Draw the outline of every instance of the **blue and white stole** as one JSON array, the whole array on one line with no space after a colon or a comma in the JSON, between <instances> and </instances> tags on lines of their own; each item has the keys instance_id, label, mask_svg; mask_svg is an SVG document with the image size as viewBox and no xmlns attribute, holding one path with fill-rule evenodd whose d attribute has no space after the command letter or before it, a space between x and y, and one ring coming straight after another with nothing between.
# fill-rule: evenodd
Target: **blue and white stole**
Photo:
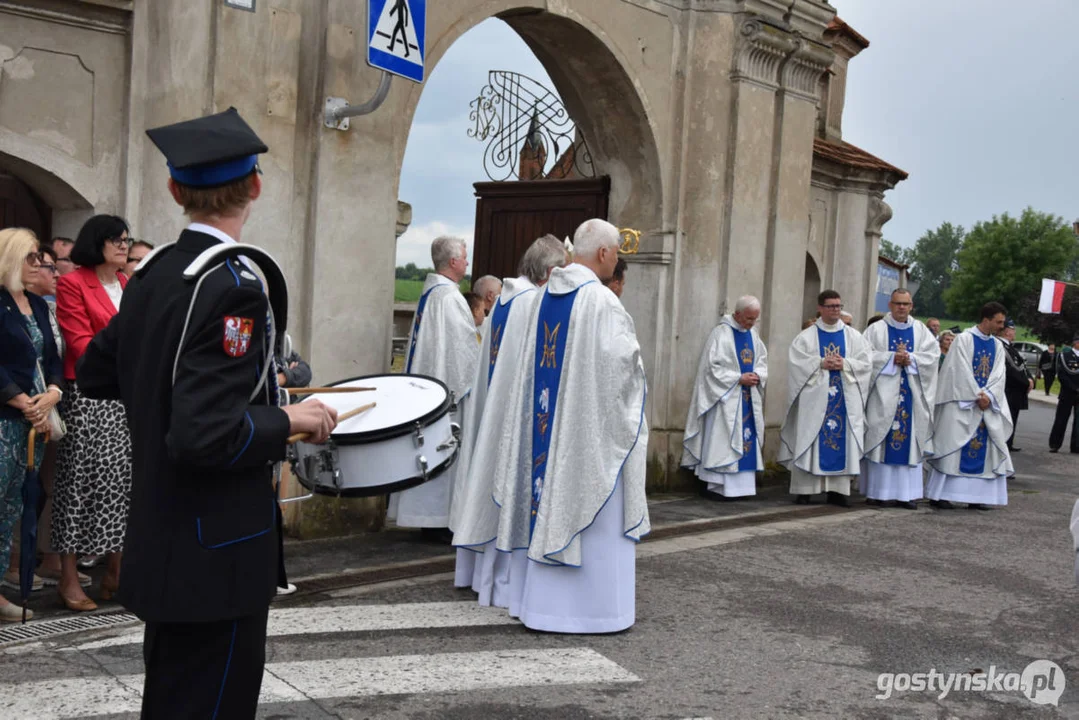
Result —
<instances>
[{"instance_id":1,"label":"blue and white stole","mask_svg":"<svg viewBox=\"0 0 1079 720\"><path fill-rule=\"evenodd\" d=\"M979 425L973 437L964 447L961 454L959 472L965 475L983 475L987 455L988 431L983 420ZM979 388L984 388L987 384L990 377L995 360L996 348L996 341L992 338L983 338L975 333L971 333L973 342L972 363L972 369L975 380Z\"/></svg>"},{"instance_id":2,"label":"blue and white stole","mask_svg":"<svg viewBox=\"0 0 1079 720\"><path fill-rule=\"evenodd\" d=\"M504 304L497 302L491 316L491 327L490 344L488 364L487 384L489 388L496 364L504 330L511 306L517 296L515 295Z\"/></svg>"},{"instance_id":3,"label":"blue and white stole","mask_svg":"<svg viewBox=\"0 0 1079 720\"><path fill-rule=\"evenodd\" d=\"M829 396L825 418L819 431L818 444L820 470L826 472L841 472L847 469L847 418L841 371L832 370L829 374ZM845 333L843 328L833 332L829 332L817 326L820 356L824 358L827 354L836 354L845 357Z\"/></svg>"},{"instance_id":4,"label":"blue and white stole","mask_svg":"<svg viewBox=\"0 0 1079 720\"><path fill-rule=\"evenodd\" d=\"M534 402L532 444L532 491L530 521L530 537L533 532L541 499L558 397L570 316L579 288L563 295L555 295L546 291L541 302L535 344Z\"/></svg>"},{"instance_id":5,"label":"blue and white stole","mask_svg":"<svg viewBox=\"0 0 1079 720\"><path fill-rule=\"evenodd\" d=\"M422 316L430 293L441 284L436 284L422 294L418 304L414 319L412 334L406 364L405 373L410 374Z\"/></svg>"},{"instance_id":6,"label":"blue and white stole","mask_svg":"<svg viewBox=\"0 0 1079 720\"><path fill-rule=\"evenodd\" d=\"M757 468L757 436L751 390L750 386L742 386L742 418L743 422L742 439L743 443L742 454L738 464L738 472L744 472L756 471L763 468ZM737 328L732 325L733 336L742 374L753 372L755 357L753 338L751 331Z\"/></svg>"},{"instance_id":7,"label":"blue and white stole","mask_svg":"<svg viewBox=\"0 0 1079 720\"><path fill-rule=\"evenodd\" d=\"M900 372L900 384L899 399L890 432L885 439L884 463L890 465L909 466L912 434L913 403L907 367L896 367ZM905 351L911 353L914 349L914 328L911 322L910 327L903 329L888 325L888 347L891 352Z\"/></svg>"}]
</instances>

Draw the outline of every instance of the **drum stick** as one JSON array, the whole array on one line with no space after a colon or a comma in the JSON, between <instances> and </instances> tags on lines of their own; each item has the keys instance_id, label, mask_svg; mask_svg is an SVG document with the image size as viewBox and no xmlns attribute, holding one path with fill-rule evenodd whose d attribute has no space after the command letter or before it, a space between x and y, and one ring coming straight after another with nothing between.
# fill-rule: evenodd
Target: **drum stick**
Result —
<instances>
[{"instance_id":1,"label":"drum stick","mask_svg":"<svg viewBox=\"0 0 1079 720\"><path fill-rule=\"evenodd\" d=\"M378 388L360 387L321 387L311 388L306 387L302 388L286 388L289 395L326 394L348 393L374 391Z\"/></svg>"},{"instance_id":2,"label":"drum stick","mask_svg":"<svg viewBox=\"0 0 1079 720\"><path fill-rule=\"evenodd\" d=\"M373 402L342 414L337 419L338 424L348 420L366 411L375 407L377 403ZM287 438L287 443L291 444L305 440L310 437L310 433L298 433Z\"/></svg>"}]
</instances>

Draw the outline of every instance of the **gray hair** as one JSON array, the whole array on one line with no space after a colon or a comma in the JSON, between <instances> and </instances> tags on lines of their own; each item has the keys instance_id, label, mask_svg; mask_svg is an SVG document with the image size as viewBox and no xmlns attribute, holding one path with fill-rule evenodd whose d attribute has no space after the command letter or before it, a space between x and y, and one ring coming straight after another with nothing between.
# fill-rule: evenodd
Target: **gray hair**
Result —
<instances>
[{"instance_id":1,"label":"gray hair","mask_svg":"<svg viewBox=\"0 0 1079 720\"><path fill-rule=\"evenodd\" d=\"M734 313L740 313L745 311L754 309L761 310L761 303L757 298L751 295L744 295L737 300L734 309Z\"/></svg>"},{"instance_id":2,"label":"gray hair","mask_svg":"<svg viewBox=\"0 0 1079 720\"><path fill-rule=\"evenodd\" d=\"M548 233L534 241L525 252L518 265L518 274L527 278L535 285L541 285L547 281L549 272L552 268L564 266L566 262L566 250L563 241Z\"/></svg>"},{"instance_id":3,"label":"gray hair","mask_svg":"<svg viewBox=\"0 0 1079 720\"><path fill-rule=\"evenodd\" d=\"M620 241L620 234L617 228L607 221L598 218L594 218L585 221L576 229L573 240L575 258L594 259L602 248L618 248Z\"/></svg>"},{"instance_id":4,"label":"gray hair","mask_svg":"<svg viewBox=\"0 0 1079 720\"><path fill-rule=\"evenodd\" d=\"M431 252L432 261L436 271L444 269L448 266L451 260L465 256L467 249L466 241L460 238L451 236L441 236L432 241Z\"/></svg>"},{"instance_id":5,"label":"gray hair","mask_svg":"<svg viewBox=\"0 0 1079 720\"><path fill-rule=\"evenodd\" d=\"M500 279L492 275L484 275L472 284L472 291L482 298L486 298L488 291L494 291L496 295L500 292L502 283Z\"/></svg>"}]
</instances>

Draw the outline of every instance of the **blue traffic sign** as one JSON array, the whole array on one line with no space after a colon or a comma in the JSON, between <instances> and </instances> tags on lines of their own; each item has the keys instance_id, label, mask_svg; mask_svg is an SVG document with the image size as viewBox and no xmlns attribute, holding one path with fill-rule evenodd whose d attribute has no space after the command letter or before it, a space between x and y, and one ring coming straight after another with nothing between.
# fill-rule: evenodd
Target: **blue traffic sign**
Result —
<instances>
[{"instance_id":1,"label":"blue traffic sign","mask_svg":"<svg viewBox=\"0 0 1079 720\"><path fill-rule=\"evenodd\" d=\"M368 0L368 63L373 67L401 76L421 84L424 79L424 69L426 26L426 0Z\"/></svg>"}]
</instances>

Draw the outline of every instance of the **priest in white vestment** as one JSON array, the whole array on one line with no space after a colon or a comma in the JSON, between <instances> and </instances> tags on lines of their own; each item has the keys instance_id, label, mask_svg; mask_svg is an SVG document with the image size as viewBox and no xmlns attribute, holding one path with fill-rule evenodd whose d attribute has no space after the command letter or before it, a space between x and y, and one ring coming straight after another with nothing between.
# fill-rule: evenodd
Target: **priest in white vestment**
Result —
<instances>
[{"instance_id":1,"label":"priest in white vestment","mask_svg":"<svg viewBox=\"0 0 1079 720\"><path fill-rule=\"evenodd\" d=\"M767 379L767 351L755 328L761 312L759 299L746 295L737 301L733 315L727 316L712 330L701 356L695 385L686 422L682 466L691 469L705 485L706 497L721 498L752 496L756 491L756 473L765 469L762 452L764 430L763 393Z\"/></svg>"},{"instance_id":2,"label":"priest in white vestment","mask_svg":"<svg viewBox=\"0 0 1079 720\"><path fill-rule=\"evenodd\" d=\"M523 579L511 569L510 612L531 629L567 633L609 633L626 629L635 622L635 543L650 530L645 489L648 430L644 415L646 387L644 370L632 320L614 294L600 282L611 276L618 257L619 235L617 227L595 218L582 224L574 235L575 263L554 270L542 296L536 300L528 326L529 338L512 398L505 400L517 421L495 464L495 501L502 507L496 544L503 553L527 547L528 564Z\"/></svg>"},{"instance_id":3,"label":"priest in white vestment","mask_svg":"<svg viewBox=\"0 0 1079 720\"><path fill-rule=\"evenodd\" d=\"M928 461L932 470L925 493L937 509L952 509L954 502L965 502L972 509L986 510L988 505L1007 505L1007 478L1013 470L1007 441L1012 432L1012 422L1005 394L1006 369L1005 348L995 336L1003 327L1007 312L1002 304L991 302L982 307L980 324L957 335L940 369L934 417L934 454Z\"/></svg>"},{"instance_id":4,"label":"priest in white vestment","mask_svg":"<svg viewBox=\"0 0 1079 720\"><path fill-rule=\"evenodd\" d=\"M470 395L479 361L479 344L476 337L476 328L468 304L458 286L467 269L467 247L464 240L452 237L440 237L432 242L432 259L436 271L427 276L412 324L405 365L405 373L431 376L445 383L457 402L456 422L467 427ZM443 529L450 527L450 512L458 468L456 464L439 476L414 488L390 495L388 517L401 527L419 527L441 537L449 535Z\"/></svg>"},{"instance_id":5,"label":"priest in white vestment","mask_svg":"<svg viewBox=\"0 0 1079 720\"><path fill-rule=\"evenodd\" d=\"M873 378L866 406L865 466L859 480L861 492L872 506L894 501L904 508L915 509L917 500L923 497L923 480L922 461L932 450L932 412L935 401L940 348L932 333L924 324L912 317L913 301L909 291L901 287L892 293L889 304L889 313L866 329L864 337L870 347L873 364Z\"/></svg>"},{"instance_id":6,"label":"priest in white vestment","mask_svg":"<svg viewBox=\"0 0 1079 720\"><path fill-rule=\"evenodd\" d=\"M483 327L481 358L471 396L469 426L463 429L458 488L453 497L454 544L458 549L456 586L462 587L470 584L482 606L508 607L511 554L496 551L494 544L498 526L499 510L493 499L495 460L508 436L507 404L503 400L512 393L513 385L522 365L522 354L527 346L527 328L533 304L540 294L537 289L545 285L552 269L565 266L568 258L562 241L550 234L535 241L524 254L519 265L520 277L506 279L501 285L501 293ZM526 550L515 550L513 565L520 566L526 561Z\"/></svg>"},{"instance_id":7,"label":"priest in white vestment","mask_svg":"<svg viewBox=\"0 0 1079 720\"><path fill-rule=\"evenodd\" d=\"M811 495L827 492L828 502L848 507L852 479L859 474L865 432L864 411L871 373L871 359L868 346L860 333L841 321L842 301L838 292L826 289L818 297L819 318L794 339L789 353L788 382L789 407L781 432L781 443L778 460L791 470L790 492L799 504L808 504Z\"/></svg>"}]
</instances>

